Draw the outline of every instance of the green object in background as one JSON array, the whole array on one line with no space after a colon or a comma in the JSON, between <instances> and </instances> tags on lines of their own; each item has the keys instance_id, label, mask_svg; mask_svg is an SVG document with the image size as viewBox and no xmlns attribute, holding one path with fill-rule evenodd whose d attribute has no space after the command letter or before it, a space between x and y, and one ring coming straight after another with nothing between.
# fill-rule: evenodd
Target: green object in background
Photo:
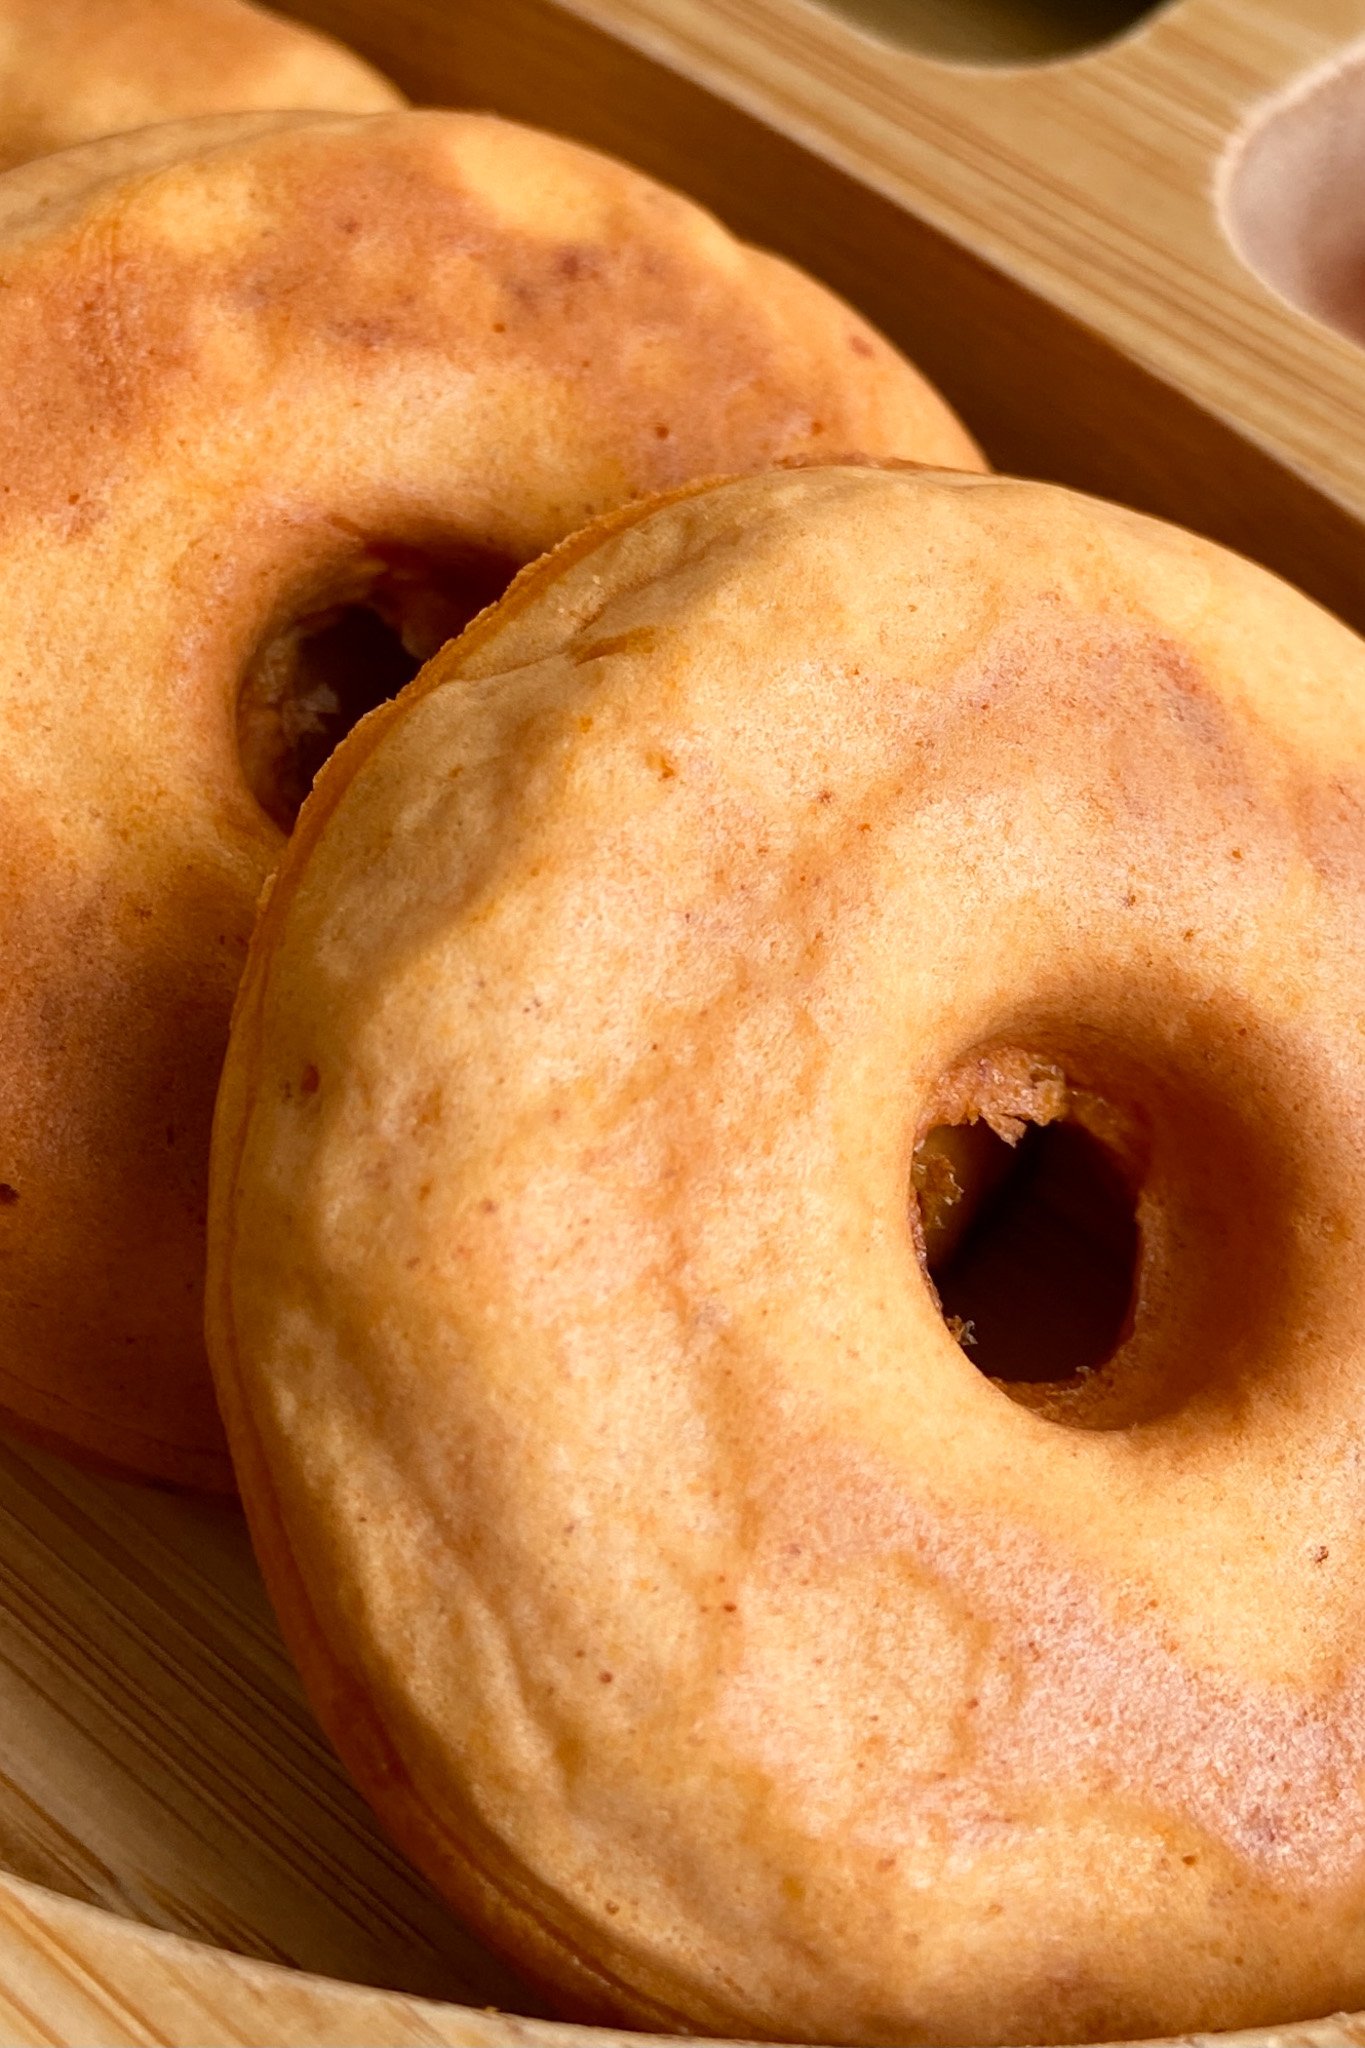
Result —
<instances>
[{"instance_id":1,"label":"green object in background","mask_svg":"<svg viewBox=\"0 0 1365 2048\"><path fill-rule=\"evenodd\" d=\"M829 5L890 42L931 55L969 63L1031 62L1081 51L1122 33L1155 9L1152 0L1140 5L1138 0L824 0Z\"/></svg>"}]
</instances>

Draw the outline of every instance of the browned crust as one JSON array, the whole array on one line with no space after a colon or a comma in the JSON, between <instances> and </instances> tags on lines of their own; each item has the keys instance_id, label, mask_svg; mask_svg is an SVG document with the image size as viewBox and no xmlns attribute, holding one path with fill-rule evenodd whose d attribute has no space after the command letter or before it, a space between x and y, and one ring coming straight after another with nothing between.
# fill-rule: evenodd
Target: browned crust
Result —
<instances>
[{"instance_id":1,"label":"browned crust","mask_svg":"<svg viewBox=\"0 0 1365 2048\"><path fill-rule=\"evenodd\" d=\"M1150 1834L1170 1863L1169 1884L1185 1886L1190 1903L1184 1933L1194 1928L1194 1942L1186 1944L1190 1955L1210 1929L1219 1939L1230 1921L1248 1930L1253 1978L1258 1960L1254 1945L1269 1930L1295 1925L1293 1917L1315 1902L1330 1916L1347 1895L1310 1863L1293 1832L1303 1819L1293 1800L1309 1797L1319 1771L1329 1785L1338 1735L1348 1761L1359 1727L1358 1659L1350 1664L1349 1643L1358 1634L1357 1577L1349 1567L1354 1539L1348 1528L1344 1543L1349 1569L1331 1586L1327 1578L1328 1547L1311 1524L1321 1510L1305 1493L1305 1525L1290 1536L1314 1540L1311 1563L1297 1582L1321 1602L1322 1634L1311 1646L1324 1653L1311 1676L1284 1668L1278 1643L1261 1626L1267 1603L1259 1596L1280 1568L1278 1559L1258 1554L1246 1562L1254 1583L1231 1600L1235 1613L1225 1636L1206 1613L1192 1615L1182 1606L1188 1582L1205 1568L1188 1534L1204 1510L1199 1482L1189 1460L1203 1458L1207 1467L1217 1456L1220 1443L1232 1443L1242 1432L1246 1414L1264 1397L1259 1383L1283 1363L1283 1379L1302 1369L1297 1358L1282 1362L1272 1356L1274 1328L1265 1305L1273 1303L1277 1281L1253 1272L1254 1254L1265 1242L1278 1242L1304 1158L1286 1161L1275 1149L1298 1146L1318 1171L1325 1131L1334 1144L1332 1117L1350 1113L1354 1132L1362 1114L1358 1101L1321 1101L1313 1093L1323 1075L1314 1076L1311 1028L1303 1064L1278 1069L1282 1082L1292 1072L1304 1082L1295 1098L1297 1120L1267 1136L1262 1128L1270 1105L1289 1093L1271 1085L1283 1047L1277 1036L1284 1017L1270 1019L1256 1007L1262 983L1253 979L1254 997L1239 1008L1215 975L1210 990L1192 992L1182 977L1194 955L1183 951L1195 936L1195 918L1186 930L1159 927L1163 903L1149 903L1142 891L1171 886L1164 869L1150 857L1182 843L1181 836L1193 819L1204 836L1192 863L1194 878L1178 879L1199 897L1213 945L1217 938L1216 911L1233 909L1249 935L1248 973L1254 974L1260 916L1283 911L1286 872L1304 882L1302 899L1318 917L1314 958L1327 978L1329 1010L1354 1073L1358 1073L1357 1009L1351 992L1355 979L1339 962L1354 957L1360 945L1354 914L1361 871L1358 833L1352 851L1348 821L1357 814L1343 798L1339 834L1328 815L1331 778L1317 775L1313 745L1323 743L1327 766L1339 762L1326 713L1306 688L1296 697L1296 662L1318 662L1326 711L1336 706L1354 745L1360 738L1350 708L1356 703L1361 650L1346 635L1241 564L1218 557L1197 541L1165 535L1036 487L986 484L987 514L981 532L989 536L994 569L979 575L982 559L971 544L982 536L974 532L955 555L957 532L941 557L931 550L946 527L931 526L928 558L922 560L907 535L924 530L915 515L903 509L900 529L905 552L884 569L880 583L869 573L868 582L885 600L885 609L870 607L860 667L845 668L840 631L851 634L854 626L833 627L819 643L819 599L809 600L802 614L826 664L827 691L819 694L828 725L813 730L841 734L838 718L846 690L866 717L857 746L849 745L844 786L832 774L827 797L816 749L808 789L811 816L827 823L819 857L858 902L873 902L874 855L852 877L853 855L874 831L859 818L873 816L874 791L887 799L893 824L902 818L903 776L919 791L937 792L946 780L962 794L961 813L974 819L981 787L990 787L992 764L982 760L982 733L992 735L1012 760L1042 762L1036 783L1036 844L1047 848L1054 820L1058 778L1066 780L1074 769L1094 810L1090 813L1108 868L1095 926L1086 930L1123 932L1143 977L1136 984L1116 969L1113 987L1100 991L1081 985L1078 998L1091 1006L1079 1023L1066 1004L1049 1009L1035 990L1017 998L1024 1005L1016 1045L1031 1064L1037 1054L1078 1088L1099 1090L1100 1105L1112 1098L1126 1105L1133 1090L1143 1110L1152 1091L1153 1158L1170 1175L1169 1146L1187 1147L1196 1173L1194 1209L1211 1201L1218 1212L1213 1252L1220 1269L1206 1300L1170 1297L1182 1341L1190 1347L1176 1359L1182 1379L1153 1421L1163 1429L1138 1440L1155 1457L1164 1443L1172 1458L1171 1514L1185 1517L1176 1546L1179 1582L1149 1585L1147 1574L1155 1571L1152 1548L1122 1549L1130 1533L1136 1542L1169 1541L1159 1516L1132 1518L1144 1526L1120 1531L1116 1562L1108 1555L1097 1565L1092 1553L1115 1532L1103 1520L1111 1512L1118 1524L1124 1503L1108 1498L1109 1482L1122 1471L1123 1443L1106 1463L1105 1439L1053 1438L1055 1497L1049 1491L1043 1424L989 1392L976 1405L963 1393L955 1415L968 1450L944 1482L946 1494L922 1486L925 1473L912 1454L902 1471L890 1446L859 1464L866 1447L858 1430L843 1436L847 1410L831 1409L822 1428L819 1398L800 1410L801 1425L773 1438L744 1437L745 1511L760 1517L772 1510L776 1526L767 1532L774 1556L787 1548L778 1538L793 1533L841 1569L864 1560L861 1543L921 1566L934 1587L942 1587L986 1667L986 1653L999 1658L1006 1679L990 1707L990 1733L962 1736L962 1758L955 1752L945 1763L943 1779L961 1768L985 1774L974 1781L989 1805L989 1825L995 1840L1029 1838L1074 1823L1079 1831L1096 1818L1094 1780L1078 1785L1079 1811L1066 1803L1072 1797L1068 1760L1086 1752L1068 1747L1092 1730L1123 1729L1115 1754L1100 1750L1097 1769L1110 1771L1097 1797L1101 1827L1112 1826L1115 1840L1147 1840ZM322 1577L305 1578L311 1554L325 1547L326 1529L309 1527L307 1511L291 1488L286 1449L247 1405L262 1398L256 1363L241 1353L235 1309L249 1306L245 1291L233 1300L230 1274L247 1233L248 1212L237 1210L249 1121L258 1111L252 1088L262 1071L271 1071L272 1052L263 1039L273 975L298 963L285 950L305 873L317 858L323 836L396 720L450 679L454 684L482 675L495 706L501 685L508 685L509 707L504 725L495 716L486 732L490 758L502 760L499 743L509 731L529 729L518 723L530 702L543 701L518 695L514 685L540 671L540 655L554 654L556 604L549 605L546 641L528 656L524 676L513 675L517 662L498 663L499 632L513 628L513 639L525 651L517 620L598 549L673 504L702 497L712 487L696 484L602 519L518 578L505 603L487 613L423 675L399 704L378 714L359 730L321 779L257 933L237 1009L233 1049L217 1120L213 1232L213 1293L208 1307L228 1423L238 1454L261 1557L291 1641L325 1724L400 1840L489 1938L569 1997L576 2011L592 2016L626 2017L651 2026L680 2024L679 2011L666 1995L679 1985L678 1996L691 1995L679 1977L656 1976L648 1962L641 1965L645 1991L621 1985L613 1971L593 1965L584 1942L576 1939L571 1884L560 1898L548 1885L549 1905L527 1876L508 1868L509 1853L481 1833L482 1824L461 1810L461 1771L438 1772L435 1789L420 1749L407 1751L411 1767L396 1753L403 1675L376 1665L372 1689L347 1662ZM916 603L931 616L923 626L928 643L936 652L949 639L925 721L933 727L932 709L949 706L951 739L927 766L912 759L924 729L914 728L905 736L905 756L883 746L895 712L876 720L902 685L908 698L923 681L917 668L920 627L906 627L884 674L879 666L878 621L900 615L902 592L913 584ZM905 1188L909 1178L909 1150L925 1117L972 1112L985 1107L982 1087L998 1081L1006 1061L989 1062L981 1049L996 1045L989 1033L969 1040L978 1049L954 1068L954 1053L917 1076L904 1130L879 1142L879 1158L891 1161L885 1180ZM1055 1982L1028 1982L1032 1953L1023 1956L1017 1985L1021 2001L1053 1999L1066 2028L1045 2038L1093 2038L1084 2028L1090 2010L1109 2011L1110 1979L1094 1949L1076 1962L1075 1981L1062 1971ZM1272 1786L1265 1813L1232 1781L1239 1759L1255 1771L1278 1770L1274 1746L1256 1748L1258 1734L1310 1726L1326 1762L1314 1751L1297 1755L1298 1785ZM544 683L547 703L553 699L544 728L537 728L550 753L579 721L582 704L567 662L562 675ZM1353 1287L1352 1253L1336 1251L1338 1241L1326 1227L1311 1245L1304 1239L1292 1256L1322 1264L1340 1278L1344 1272ZM515 1245L515 1226L490 1226L475 1255L484 1262L477 1270L491 1280L498 1301L499 1257ZM939 1781L868 1780L861 1787L870 1804L895 1789L899 1795L935 1800ZM805 836L792 858L793 889L788 907L797 922L810 902L805 869L811 864L811 843ZM869 2038L895 2038L878 2002L882 1991L877 1969L863 1978ZM1168 1066L1155 1073L1153 1048L1167 1043L1158 1027L1178 1011L1190 1030ZM1140 1685L1144 1716L1150 1703L1167 1739L1151 1763L1152 1729L1124 1719L1124 1687L1130 1702ZM879 1418L888 1441L896 1437L895 1391L885 1379L877 1403L862 1418L870 1440ZM761 1858L765 1879L785 1868L803 1874L799 1861L794 1866L775 1861L790 1845L777 1823L754 1853ZM769 1596L799 1603L806 1565L781 1566L774 1571ZM1046 1870L1037 1884L1034 1930L1048 1955L1053 1900ZM1116 743L1111 784L1110 757L1101 751L1097 768L1073 739L1082 722ZM758 588L766 600L782 580L779 551L754 550ZM1283 646L1271 657L1270 684L1244 642L1260 626L1268 643L1283 625ZM1087 1474L1084 1485L1077 1481L1075 1497L1085 1510L1081 1526L1059 1529L1057 1511L1069 1496L1065 1473ZM986 1704L974 1667L962 1674L972 1730L983 1730ZM984 1449L1001 1495L988 1501L974 1485L972 1453ZM589 1684L575 1711L604 1741L613 1739ZM1032 942L1045 960L1055 897L1038 901ZM747 543L751 528L719 516L715 528L706 528L698 552L710 538ZM954 607L968 583L982 601L953 643ZM915 2014L915 1963L899 1957L902 2014ZM1003 1117L1056 1103L1002 1094L989 1106ZM715 2013L709 1989L687 2011L691 2024L727 2024L727 2015ZM744 680L749 651L737 629L733 667L721 670L727 683ZM935 574L955 565L964 580L947 586L939 608L930 601ZM1307 864L1296 866L1305 847L1325 866L1319 894L1310 893ZM972 872L990 864L987 826L966 843L975 860ZM1276 1996L1284 2001L1284 1974L1272 1969L1259 1993L1270 2011ZM1230 1765L1223 1807L1208 1787L1211 1756L1220 1769ZM1299 844L1294 791L1302 784L1312 831ZM860 588L855 539L839 559L849 587ZM627 687L641 691L646 720L653 713L650 680L641 665ZM1007 2014L992 2039L1038 2038ZM401 1599L413 1589L399 1578L378 1579L380 1597ZM811 509L803 527L803 504L781 530L812 531L821 514ZM733 702L722 693L682 701L678 717L685 722L697 703ZM916 1341L923 1348L921 1363L935 1370L932 1341L916 1322ZM972 1838L973 1810L968 1808L966 1838L956 1845L968 1863L978 1845ZM999 501L1016 493L1022 521L999 516ZM534 1445L538 1419L527 1406L526 1432L520 1441L523 1452ZM952 1353L952 1372L965 1374L960 1355L935 1325L935 1337ZM1343 1516L1352 1503L1350 1480L1343 1480L1336 1499ZM820 1709L837 1717L842 1696L819 1695ZM1155 928L1168 946L1154 967L1150 935ZM789 784L775 776L768 799L779 807ZM1022 557L1026 587L1017 612L1011 611ZM1131 1971L1126 1992L1135 2009L1146 2010ZM1344 1538L1341 1517L1334 1523L1332 1569ZM705 860L697 869L699 892L717 871ZM752 1421L761 1395L737 1408L742 1422ZM604 1931L603 1952L620 1957L628 1952ZM1286 1603L1274 1612L1285 1628L1299 1624ZM811 1737L806 1757L819 1757L826 1729ZM761 772L752 757L743 759L736 780ZM1007 1916L1015 1902L1006 1887L995 1910ZM1358 1345L1358 1330L1344 1329L1345 1357ZM1342 1969L1342 1983L1361 1960L1358 1945ZM779 1807L789 1788L779 1776L771 1786ZM1201 1998L1207 1989L1196 1969L1189 1996ZM951 1827L950 1806L933 1806L933 1815ZM734 487L756 496L771 487L766 482ZM639 815L603 808L608 823ZM823 918L824 900L810 908L810 928ZM1058 1689L1049 1691L1045 1669L1050 1654ZM707 691L716 688L716 674L702 659ZM865 522L855 520L847 531L866 542ZM729 722L727 746L732 750L744 744ZM1350 863L1346 887L1330 863ZM610 597L614 578L607 563L600 579ZM442 1396L421 1422L440 1421ZM1128 1748L1143 1759L1132 1776L1128 1772ZM934 1473L949 1447L933 1444ZM710 1839L709 1807L696 1840ZM1265 874L1253 881L1246 870L1264 860ZM1261 834L1244 830L1254 817L1265 818ZM785 1931L800 1919L782 1922L780 1901L773 1922ZM551 839L538 842L526 858L532 864ZM422 1712L441 1694L434 1687L424 1694ZM903 1043L899 1025L886 1035L897 1049ZM690 1738L693 1724L675 1720L673 1728ZM732 1730L718 1723L717 1741L733 1740ZM999 1764L1000 1753L1018 1745L1010 1765ZM791 2037L792 2015L773 2034ZM877 1929L863 1952L877 1957ZM459 1672L446 1672L449 1701ZM522 1813L538 1812L535 1796L528 1797ZM1300 1562L1296 1553L1284 1571L1297 1575ZM952 904L933 928L940 938ZM859 1767L873 1755L871 1744L859 1752ZM440 1664L434 1636L427 1641L434 1663ZM650 1903L640 1908L648 1939ZM350 1438L363 1467L364 1443ZM984 1932L1002 1954L1000 1933ZM791 757L805 764L809 756L796 746ZM808 736L813 727L792 726L796 737ZM820 561L819 540L812 544L810 562ZM850 1672L860 1698L856 1655ZM906 1155L898 1168L894 1157L902 1141ZM755 728L770 739L770 728L759 718ZM407 1552L391 1551L401 1571ZM572 866L577 847L561 849ZM1231 1341L1222 1334L1240 1316ZM816 2038L829 2038L827 2024L814 2031ZM1349 1881L1359 1885L1358 1856ZM1087 520L1099 531L1093 549ZM1062 990L1064 997L1078 994L1074 982ZM520 1369L510 1351L500 1361ZM567 829L585 838L578 819ZM1269 1401L1281 1400L1283 1387L1272 1390ZM1336 1153L1330 1180L1342 1170ZM925 1430L932 1436L935 1418L929 1414ZM1314 1181L1314 1199L1328 1191ZM306 1006L305 990L289 982ZM977 495L942 492L942 499ZM1153 1268L1160 1282L1160 1247ZM1235 1988L1233 1998L1258 1994ZM860 1865L864 1875L884 1865ZM838 1063L838 1041L832 1038L834 1064ZM1165 1592L1165 1606L1148 1591ZM1032 1733L1018 1733L1027 1716ZM330 1389L344 1388L345 1371ZM853 1007L838 1012L846 1025ZM1340 1855L1356 1854L1348 1840ZM1145 1159L1147 1124L1140 1131ZM520 815L523 823L533 806L528 802ZM412 1772L423 1782L419 1799ZM1105 1575L1114 1562L1115 1585ZM868 1910L869 1926L876 1920L875 1906ZM355 792L366 806L369 790ZM1002 930L998 925L991 934L999 944ZM670 686L682 691L682 683L672 676ZM715 842L707 838L707 853L715 853Z\"/></svg>"},{"instance_id":2,"label":"browned crust","mask_svg":"<svg viewBox=\"0 0 1365 2048\"><path fill-rule=\"evenodd\" d=\"M436 1880L462 1917L570 2018L589 2023L625 2022L656 2031L691 2032L688 2016L633 1990L578 1951L519 1890L507 1866L495 1873L495 1857L482 1860L453 1815L438 1817L420 1800L367 1695L352 1681L317 1623L249 1407L241 1395L231 1291L235 1194L251 1105L239 1080L257 1068L262 1002L275 943L314 848L347 790L395 723L419 698L441 687L451 666L485 643L604 540L639 524L661 506L706 493L720 480L702 480L600 517L519 574L505 595L427 666L399 698L370 714L337 749L320 775L265 897L234 1012L232 1049L215 1119L210 1235L219 1247L211 1269L219 1277L206 1308L217 1385L253 1542L283 1634L322 1726L357 1784L373 1799L397 1845Z\"/></svg>"},{"instance_id":3,"label":"browned crust","mask_svg":"<svg viewBox=\"0 0 1365 2048\"><path fill-rule=\"evenodd\" d=\"M64 819L85 809L101 858L70 864L72 838L15 787L3 860L9 909L3 1180L23 1181L21 1206L0 1209L12 1357L0 1400L20 1420L164 1479L229 1484L198 1333L205 1140L228 1012L259 889L280 843L243 783L232 695L261 640L330 603L345 565L373 546L527 560L599 510L718 467L769 462L827 440L973 460L972 445L935 393L846 307L792 269L745 250L699 210L606 159L488 117L413 111L360 117L252 114L107 139L15 172L0 201L6 279L0 347L13 401L0 455L0 568L24 617L28 591L52 579L42 629L11 633L12 673L0 696L16 770L37 746ZM164 563L168 600L143 659L95 624L110 586L138 588ZM179 751L143 783L88 744L105 717L115 740L144 720L154 749L166 735ZM67 709L73 672L93 708L73 745ZM219 402L251 432L218 437Z\"/></svg>"},{"instance_id":4,"label":"browned crust","mask_svg":"<svg viewBox=\"0 0 1365 2048\"><path fill-rule=\"evenodd\" d=\"M200 116L268 110L368 113L397 108L406 102L395 86L338 41L240 0L17 0L5 0L0 15L5 37L0 68L0 169L110 134Z\"/></svg>"}]
</instances>

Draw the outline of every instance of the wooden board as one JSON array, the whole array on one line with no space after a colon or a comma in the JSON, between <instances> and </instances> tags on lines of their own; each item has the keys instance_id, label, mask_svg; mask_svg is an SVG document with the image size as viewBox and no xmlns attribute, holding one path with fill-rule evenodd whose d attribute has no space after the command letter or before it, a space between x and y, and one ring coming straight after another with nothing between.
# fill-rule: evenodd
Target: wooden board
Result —
<instances>
[{"instance_id":1,"label":"wooden board","mask_svg":"<svg viewBox=\"0 0 1365 2048\"><path fill-rule=\"evenodd\" d=\"M1239 261L1220 228L1212 190L1227 144L1256 105L1365 29L1365 0L1167 0L1136 33L1082 60L1015 72L955 69L866 35L849 17L803 0L294 0L293 11L349 38L425 101L491 106L603 145L696 194L741 230L809 264L912 350L964 410L1000 466L1061 479L1183 520L1260 556L1365 626L1365 353L1283 302ZM601 2048L632 2037L557 2026L461 1929L382 1840L314 1728L276 1635L237 1511L102 1481L0 1442L0 1693L6 1736L0 1779L0 1971L0 2043L469 2043L481 2048ZM1252 2035L1265 2048L1363 2048L1365 2019ZM954 9L1002 9L1010 0L952 0ZM925 13L942 0L875 0Z\"/></svg>"}]
</instances>

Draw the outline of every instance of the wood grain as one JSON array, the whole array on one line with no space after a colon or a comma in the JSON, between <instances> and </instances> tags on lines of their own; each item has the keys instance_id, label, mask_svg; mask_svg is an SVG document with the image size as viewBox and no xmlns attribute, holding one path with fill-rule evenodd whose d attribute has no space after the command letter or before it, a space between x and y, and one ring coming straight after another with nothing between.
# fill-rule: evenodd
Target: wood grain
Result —
<instances>
[{"instance_id":1,"label":"wood grain","mask_svg":"<svg viewBox=\"0 0 1365 2048\"><path fill-rule=\"evenodd\" d=\"M612 2048L640 2037L566 2026L386 1993L250 1960L142 1928L10 1878L0 1885L0 2040L9 2048L143 2048L342 2048L433 2048L433 2044L459 2044L459 2048ZM1335 2037L1321 2048L1338 2048Z\"/></svg>"}]
</instances>

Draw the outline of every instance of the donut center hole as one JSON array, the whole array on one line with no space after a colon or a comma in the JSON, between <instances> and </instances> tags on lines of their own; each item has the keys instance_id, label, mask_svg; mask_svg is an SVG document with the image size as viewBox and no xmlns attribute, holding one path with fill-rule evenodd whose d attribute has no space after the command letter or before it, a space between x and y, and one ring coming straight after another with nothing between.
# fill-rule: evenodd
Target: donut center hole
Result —
<instances>
[{"instance_id":1,"label":"donut center hole","mask_svg":"<svg viewBox=\"0 0 1365 2048\"><path fill-rule=\"evenodd\" d=\"M1136 1287L1139 1251L1136 1202L1121 1160L1093 1131L1064 1116L1043 1124L1027 1121L1011 1140L982 1120L936 1125L916 1148L913 1174L924 1260L948 1326L968 1357L986 1376L1009 1385L1072 1387L1110 1361L1127 1333Z\"/></svg>"},{"instance_id":2,"label":"donut center hole","mask_svg":"<svg viewBox=\"0 0 1365 2048\"><path fill-rule=\"evenodd\" d=\"M312 606L272 632L258 645L243 674L236 710L238 752L246 782L263 810L284 831L289 833L320 769L345 736L366 714L397 694L436 651L504 592L519 565L489 553L442 559L395 550L368 556L348 572L333 600Z\"/></svg>"}]
</instances>

